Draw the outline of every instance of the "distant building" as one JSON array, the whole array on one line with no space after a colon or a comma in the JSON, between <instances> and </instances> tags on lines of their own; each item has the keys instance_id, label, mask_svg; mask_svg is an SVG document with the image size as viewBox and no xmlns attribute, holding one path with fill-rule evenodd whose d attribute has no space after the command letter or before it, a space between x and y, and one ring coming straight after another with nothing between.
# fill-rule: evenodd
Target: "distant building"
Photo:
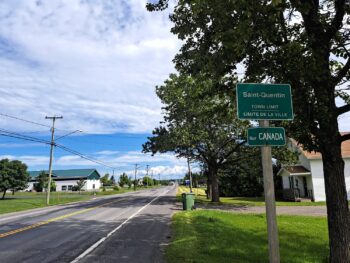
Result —
<instances>
[{"instance_id":1,"label":"distant building","mask_svg":"<svg viewBox=\"0 0 350 263\"><path fill-rule=\"evenodd\" d=\"M282 176L283 194L285 199L292 200L296 200L305 198L317 201L326 201L323 167L322 156L319 152L311 152L305 151L301 145L298 145L296 141L290 139L289 145L291 149L296 150L299 154L299 163L298 165L282 167L277 175ZM350 140L343 142L341 146L342 155L345 165L345 169L344 171L348 198L350 201Z\"/></svg>"},{"instance_id":2,"label":"distant building","mask_svg":"<svg viewBox=\"0 0 350 263\"><path fill-rule=\"evenodd\" d=\"M72 191L77 184L78 180L85 179L85 184L82 190L90 191L97 190L102 186L100 180L101 176L96 169L71 169L67 170L52 170L52 178L56 184L56 191ZM26 191L30 191L34 189L34 184L37 183L37 178L42 171L29 171L30 179ZM48 175L48 171L44 171L47 173Z\"/></svg>"}]
</instances>

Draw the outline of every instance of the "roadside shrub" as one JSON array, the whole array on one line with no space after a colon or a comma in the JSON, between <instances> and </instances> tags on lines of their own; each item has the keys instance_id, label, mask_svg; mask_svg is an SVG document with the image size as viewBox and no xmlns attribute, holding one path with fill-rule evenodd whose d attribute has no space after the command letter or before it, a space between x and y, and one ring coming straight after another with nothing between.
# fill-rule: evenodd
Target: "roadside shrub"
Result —
<instances>
[{"instance_id":1,"label":"roadside shrub","mask_svg":"<svg viewBox=\"0 0 350 263\"><path fill-rule=\"evenodd\" d=\"M33 185L33 189L37 192L42 192L43 190L40 184L38 183L34 183Z\"/></svg>"}]
</instances>

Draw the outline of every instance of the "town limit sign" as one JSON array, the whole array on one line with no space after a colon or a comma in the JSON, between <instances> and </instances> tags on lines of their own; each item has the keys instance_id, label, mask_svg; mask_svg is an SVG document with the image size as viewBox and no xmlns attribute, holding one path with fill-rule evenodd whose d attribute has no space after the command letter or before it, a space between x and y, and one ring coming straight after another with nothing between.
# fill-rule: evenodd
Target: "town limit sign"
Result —
<instances>
[{"instance_id":1,"label":"town limit sign","mask_svg":"<svg viewBox=\"0 0 350 263\"><path fill-rule=\"evenodd\" d=\"M292 98L291 93L291 88L289 84L257 84L241 83L236 85L236 88L238 119L259 120L292 120L293 118Z\"/></svg>"}]
</instances>

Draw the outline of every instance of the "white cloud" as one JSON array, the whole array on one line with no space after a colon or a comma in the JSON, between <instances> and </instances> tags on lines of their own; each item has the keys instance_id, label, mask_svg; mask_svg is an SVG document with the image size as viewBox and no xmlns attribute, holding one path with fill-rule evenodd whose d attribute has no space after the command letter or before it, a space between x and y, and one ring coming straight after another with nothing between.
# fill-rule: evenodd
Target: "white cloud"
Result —
<instances>
[{"instance_id":1,"label":"white cloud","mask_svg":"<svg viewBox=\"0 0 350 263\"><path fill-rule=\"evenodd\" d=\"M115 174L118 175L123 172L125 172L130 176L134 176L134 166L137 162L139 164L138 177L144 176L146 173L146 165L150 165L149 174L153 174L157 179L159 174L160 174L162 178L167 177L183 177L188 170L186 160L177 158L171 154L165 154L153 156L134 151L124 152L125 153L106 151L100 151L107 154L102 156L97 153L91 157L104 163L115 167ZM55 157L53 163L53 169L61 169L87 167L91 168L95 167L99 170L101 174L107 173L107 172L111 174L112 170L111 168L107 168L75 155L62 155L64 156ZM27 164L30 170L37 170L48 169L49 157L40 155L1 155L0 159L7 158L13 160L19 160ZM194 172L199 169L193 165L192 169Z\"/></svg>"},{"instance_id":2,"label":"white cloud","mask_svg":"<svg viewBox=\"0 0 350 263\"><path fill-rule=\"evenodd\" d=\"M173 166L156 166L151 168L149 172L149 176L153 175L154 180L155 179L159 179L164 180L175 178L183 178L188 171L188 170L187 166L183 165L175 165ZM140 178L146 175L146 172L143 168L142 170L138 170L137 174L137 178ZM134 178L134 170L129 170L125 172L125 173L133 178ZM196 169L193 171L195 172L198 170Z\"/></svg>"},{"instance_id":3,"label":"white cloud","mask_svg":"<svg viewBox=\"0 0 350 263\"><path fill-rule=\"evenodd\" d=\"M22 143L24 144L20 143L0 143L0 148L11 148L9 149L17 148L21 148L34 147L38 147L42 146L42 144L36 143Z\"/></svg>"},{"instance_id":4,"label":"white cloud","mask_svg":"<svg viewBox=\"0 0 350 263\"><path fill-rule=\"evenodd\" d=\"M42 166L43 164L47 164L48 166L49 161L49 157L47 156L31 156L25 155L21 156L7 155L2 155L1 154L0 159L4 159L6 158L12 160L19 160L23 162L29 166Z\"/></svg>"},{"instance_id":5,"label":"white cloud","mask_svg":"<svg viewBox=\"0 0 350 263\"><path fill-rule=\"evenodd\" d=\"M29 119L42 122L45 115L61 114L65 119L58 123L59 127L72 130L79 128L85 131L99 133L124 131L129 132L150 132L161 118L160 111L161 105L154 93L154 86L161 84L174 69L171 61L179 47L179 42L169 31L171 26L167 12L147 12L145 8L146 0L105 1L55 0L45 1L24 0L20 1L1 1L0 9L0 103L7 113ZM20 123L13 123L0 117L0 125L17 128Z\"/></svg>"}]
</instances>

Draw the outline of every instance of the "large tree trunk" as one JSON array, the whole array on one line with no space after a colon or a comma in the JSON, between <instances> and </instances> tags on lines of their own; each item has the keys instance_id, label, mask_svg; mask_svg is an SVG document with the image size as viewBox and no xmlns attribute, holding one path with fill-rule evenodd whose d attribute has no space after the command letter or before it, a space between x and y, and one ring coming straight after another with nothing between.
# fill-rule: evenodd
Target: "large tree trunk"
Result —
<instances>
[{"instance_id":1,"label":"large tree trunk","mask_svg":"<svg viewBox=\"0 0 350 263\"><path fill-rule=\"evenodd\" d=\"M207 199L211 199L212 195L211 188L211 181L209 177L207 180L207 189L206 193Z\"/></svg>"},{"instance_id":2,"label":"large tree trunk","mask_svg":"<svg viewBox=\"0 0 350 263\"><path fill-rule=\"evenodd\" d=\"M325 140L323 150L321 150L323 162L327 207L329 235L330 253L330 262L335 263L346 263L350 262L350 218L344 173L344 162L341 153L341 146L336 139L337 135L332 138L330 137Z\"/></svg>"},{"instance_id":3,"label":"large tree trunk","mask_svg":"<svg viewBox=\"0 0 350 263\"><path fill-rule=\"evenodd\" d=\"M337 107L335 101L335 87L332 81L332 77L329 60L330 54L330 43L325 34L321 34L311 39L313 52L313 61L318 70L313 77L314 81L313 86L315 93L316 103L313 107L313 114L312 118L316 118L318 131L316 137L319 142L320 151L322 155L323 166L327 207L328 225L330 253L329 262L334 263L350 263L350 217L347 196L344 172L344 162L342 157L340 137L338 123Z\"/></svg>"},{"instance_id":4,"label":"large tree trunk","mask_svg":"<svg viewBox=\"0 0 350 263\"><path fill-rule=\"evenodd\" d=\"M209 176L211 183L211 195L212 193L211 200L213 202L220 202L219 193L218 177L217 173L218 169L216 167L212 166L213 167L208 167L209 172Z\"/></svg>"}]
</instances>

